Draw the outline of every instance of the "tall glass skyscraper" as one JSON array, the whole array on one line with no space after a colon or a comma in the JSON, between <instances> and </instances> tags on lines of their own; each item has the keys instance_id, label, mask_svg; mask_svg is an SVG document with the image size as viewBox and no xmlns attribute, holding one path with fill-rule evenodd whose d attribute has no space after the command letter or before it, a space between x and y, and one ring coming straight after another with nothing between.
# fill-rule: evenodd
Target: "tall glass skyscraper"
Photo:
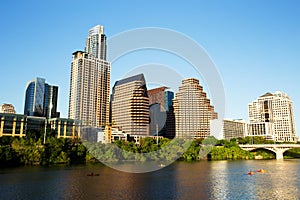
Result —
<instances>
[{"instance_id":1,"label":"tall glass skyscraper","mask_svg":"<svg viewBox=\"0 0 300 200\"><path fill-rule=\"evenodd\" d=\"M25 102L24 110L24 114L30 116L37 116L51 118L58 117L57 108L58 91L58 87L56 86L52 86L46 83L44 78L38 78L40 77L28 82L26 87Z\"/></svg>"},{"instance_id":2,"label":"tall glass skyscraper","mask_svg":"<svg viewBox=\"0 0 300 200\"><path fill-rule=\"evenodd\" d=\"M106 59L106 37L103 31L103 26L98 25L89 30L89 31L86 43L85 51L80 51L74 52L71 67L70 87L69 106L69 118L73 119L82 120L82 125L102 128L109 120L109 104L110 82L110 63Z\"/></svg>"}]
</instances>

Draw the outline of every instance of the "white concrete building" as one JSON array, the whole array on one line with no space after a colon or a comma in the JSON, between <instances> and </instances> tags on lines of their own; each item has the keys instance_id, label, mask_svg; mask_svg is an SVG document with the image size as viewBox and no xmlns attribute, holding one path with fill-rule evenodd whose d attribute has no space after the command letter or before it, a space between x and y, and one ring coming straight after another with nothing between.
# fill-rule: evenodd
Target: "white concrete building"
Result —
<instances>
[{"instance_id":1,"label":"white concrete building","mask_svg":"<svg viewBox=\"0 0 300 200\"><path fill-rule=\"evenodd\" d=\"M260 134L261 135L267 134L272 136L275 141L279 141L296 142L296 134L294 118L293 105L292 101L288 95L282 92L275 92L274 94L268 93L264 94L254 101L248 105L248 110L250 123L249 126L253 131L251 132L259 134L258 131L259 129L263 130L261 126L265 126L265 132L261 133ZM258 124L256 126L250 124Z\"/></svg>"}]
</instances>

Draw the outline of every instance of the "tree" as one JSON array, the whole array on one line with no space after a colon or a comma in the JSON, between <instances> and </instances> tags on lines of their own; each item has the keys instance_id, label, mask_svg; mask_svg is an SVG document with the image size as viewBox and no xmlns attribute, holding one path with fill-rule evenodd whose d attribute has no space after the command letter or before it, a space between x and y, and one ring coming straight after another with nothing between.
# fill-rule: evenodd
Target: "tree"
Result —
<instances>
[{"instance_id":1,"label":"tree","mask_svg":"<svg viewBox=\"0 0 300 200\"><path fill-rule=\"evenodd\" d=\"M210 136L208 137L202 141L202 144L205 145L212 145L213 146L217 144L218 141L214 136Z\"/></svg>"}]
</instances>

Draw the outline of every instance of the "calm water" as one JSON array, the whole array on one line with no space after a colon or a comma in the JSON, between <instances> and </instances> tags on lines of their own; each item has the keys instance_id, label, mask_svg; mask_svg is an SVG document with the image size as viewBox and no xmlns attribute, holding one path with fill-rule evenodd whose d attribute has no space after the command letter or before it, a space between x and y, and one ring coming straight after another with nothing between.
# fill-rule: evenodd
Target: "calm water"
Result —
<instances>
[{"instance_id":1,"label":"calm water","mask_svg":"<svg viewBox=\"0 0 300 200\"><path fill-rule=\"evenodd\" d=\"M237 161L199 162L191 163L181 162L177 162L156 172L141 174L133 174L116 171L108 167L100 165L47 167L25 167L6 169L0 169L0 199L131 199L135 200L158 199L253 199L300 199L300 160L291 160L279 161L273 160L271 161ZM261 168L266 169L268 173L262 174L257 173L252 176L247 175L248 170L256 170ZM99 173L99 176L90 177L86 175L91 172Z\"/></svg>"}]
</instances>

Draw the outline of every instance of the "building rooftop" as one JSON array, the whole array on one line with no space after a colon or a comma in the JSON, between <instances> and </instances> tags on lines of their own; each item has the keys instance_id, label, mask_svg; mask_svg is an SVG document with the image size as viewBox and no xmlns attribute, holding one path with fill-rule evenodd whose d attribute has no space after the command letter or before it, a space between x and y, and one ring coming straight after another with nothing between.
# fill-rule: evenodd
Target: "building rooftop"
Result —
<instances>
[{"instance_id":1,"label":"building rooftop","mask_svg":"<svg viewBox=\"0 0 300 200\"><path fill-rule=\"evenodd\" d=\"M259 97L265 97L274 96L272 93L268 92L263 95Z\"/></svg>"},{"instance_id":2,"label":"building rooftop","mask_svg":"<svg viewBox=\"0 0 300 200\"><path fill-rule=\"evenodd\" d=\"M149 95L154 94L156 93L165 91L165 90L169 88L165 86L161 86L163 87L155 88L148 90L148 93Z\"/></svg>"},{"instance_id":3,"label":"building rooftop","mask_svg":"<svg viewBox=\"0 0 300 200\"><path fill-rule=\"evenodd\" d=\"M135 81L142 81L145 85L145 79L143 74L140 74L133 76L117 81L116 82L114 86L114 87L120 85Z\"/></svg>"}]
</instances>

